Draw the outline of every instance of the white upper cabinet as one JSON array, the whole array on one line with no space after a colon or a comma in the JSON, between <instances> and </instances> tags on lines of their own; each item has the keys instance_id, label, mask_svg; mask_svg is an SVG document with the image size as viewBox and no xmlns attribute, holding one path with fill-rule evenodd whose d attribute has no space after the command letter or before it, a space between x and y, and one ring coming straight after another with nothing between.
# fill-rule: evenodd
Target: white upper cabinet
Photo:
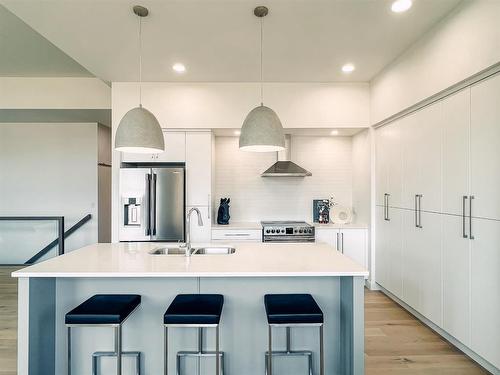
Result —
<instances>
[{"instance_id":1,"label":"white upper cabinet","mask_svg":"<svg viewBox=\"0 0 500 375\"><path fill-rule=\"evenodd\" d=\"M186 136L184 132L175 132L165 131L163 132L165 143L165 151L162 153L149 154L129 153L122 153L122 162L132 162L136 163L143 162L184 162L186 159Z\"/></svg>"},{"instance_id":2,"label":"white upper cabinet","mask_svg":"<svg viewBox=\"0 0 500 375\"><path fill-rule=\"evenodd\" d=\"M474 197L472 216L500 220L500 107L499 103L500 93L500 75L497 75L472 87L471 92L471 140L470 144L471 156L471 193Z\"/></svg>"},{"instance_id":3,"label":"white upper cabinet","mask_svg":"<svg viewBox=\"0 0 500 375\"><path fill-rule=\"evenodd\" d=\"M212 166L212 136L211 132L186 132L186 196L187 206L211 206Z\"/></svg>"},{"instance_id":4,"label":"white upper cabinet","mask_svg":"<svg viewBox=\"0 0 500 375\"><path fill-rule=\"evenodd\" d=\"M447 98L442 101L442 111L443 113L441 126L443 131L442 151L443 189L442 197L443 201L442 212L447 214L462 215L464 207L464 203L463 196L469 196L469 140L470 118L470 89L465 89Z\"/></svg>"},{"instance_id":5,"label":"white upper cabinet","mask_svg":"<svg viewBox=\"0 0 500 375\"><path fill-rule=\"evenodd\" d=\"M401 170L402 166L401 161L401 131L400 122L396 121L377 130L376 161L376 205L384 205L384 194L388 194L388 205L394 207L399 207L401 199Z\"/></svg>"},{"instance_id":6,"label":"white upper cabinet","mask_svg":"<svg viewBox=\"0 0 500 375\"><path fill-rule=\"evenodd\" d=\"M437 104L427 107L403 119L401 128L403 143L403 185L402 208L411 209L415 208L416 195L420 195L421 211L440 212L441 208L441 114L441 107L439 102Z\"/></svg>"}]
</instances>

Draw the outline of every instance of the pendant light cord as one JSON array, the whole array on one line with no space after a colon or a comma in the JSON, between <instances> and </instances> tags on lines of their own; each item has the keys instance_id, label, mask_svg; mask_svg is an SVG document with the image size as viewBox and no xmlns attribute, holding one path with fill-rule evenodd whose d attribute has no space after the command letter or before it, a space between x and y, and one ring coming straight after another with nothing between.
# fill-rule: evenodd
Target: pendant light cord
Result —
<instances>
[{"instance_id":1,"label":"pendant light cord","mask_svg":"<svg viewBox=\"0 0 500 375\"><path fill-rule=\"evenodd\" d=\"M142 107L142 17L138 16L139 22L139 106Z\"/></svg>"},{"instance_id":2,"label":"pendant light cord","mask_svg":"<svg viewBox=\"0 0 500 375\"><path fill-rule=\"evenodd\" d=\"M263 106L264 97L263 96L263 18L265 17L260 17L261 24L260 27L260 90L261 102L261 106Z\"/></svg>"}]
</instances>

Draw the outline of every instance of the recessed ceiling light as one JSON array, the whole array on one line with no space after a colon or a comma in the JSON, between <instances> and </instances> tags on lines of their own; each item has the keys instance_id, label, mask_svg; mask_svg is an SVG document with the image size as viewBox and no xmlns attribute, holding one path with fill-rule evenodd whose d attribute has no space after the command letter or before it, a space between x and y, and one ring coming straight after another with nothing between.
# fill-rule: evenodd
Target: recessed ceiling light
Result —
<instances>
[{"instance_id":1,"label":"recessed ceiling light","mask_svg":"<svg viewBox=\"0 0 500 375\"><path fill-rule=\"evenodd\" d=\"M348 63L342 66L342 71L345 73L350 73L354 71L355 70L355 66L352 64L350 63Z\"/></svg>"},{"instance_id":2,"label":"recessed ceiling light","mask_svg":"<svg viewBox=\"0 0 500 375\"><path fill-rule=\"evenodd\" d=\"M339 134L339 131L337 130L332 130L330 134L334 136Z\"/></svg>"},{"instance_id":3,"label":"recessed ceiling light","mask_svg":"<svg viewBox=\"0 0 500 375\"><path fill-rule=\"evenodd\" d=\"M239 136L241 133L241 131L239 130L235 130L234 133L234 135Z\"/></svg>"},{"instance_id":4,"label":"recessed ceiling light","mask_svg":"<svg viewBox=\"0 0 500 375\"><path fill-rule=\"evenodd\" d=\"M397 0L393 2L391 6L391 10L396 13L401 13L406 11L411 8L412 4L412 0Z\"/></svg>"},{"instance_id":5,"label":"recessed ceiling light","mask_svg":"<svg viewBox=\"0 0 500 375\"><path fill-rule=\"evenodd\" d=\"M178 73L182 73L186 71L186 66L181 63L175 63L172 67L173 70Z\"/></svg>"}]
</instances>

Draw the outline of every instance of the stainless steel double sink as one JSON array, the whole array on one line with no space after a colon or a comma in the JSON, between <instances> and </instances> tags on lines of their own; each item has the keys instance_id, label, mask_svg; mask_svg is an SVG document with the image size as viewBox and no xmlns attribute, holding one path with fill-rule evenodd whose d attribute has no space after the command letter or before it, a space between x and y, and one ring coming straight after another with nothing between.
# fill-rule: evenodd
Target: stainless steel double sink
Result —
<instances>
[{"instance_id":1,"label":"stainless steel double sink","mask_svg":"<svg viewBox=\"0 0 500 375\"><path fill-rule=\"evenodd\" d=\"M210 247L192 248L191 251L191 255L195 256L200 255L230 255L235 253L236 249L232 247L218 246L208 246ZM154 255L185 255L185 249L177 247L159 247L149 251L149 254Z\"/></svg>"}]
</instances>

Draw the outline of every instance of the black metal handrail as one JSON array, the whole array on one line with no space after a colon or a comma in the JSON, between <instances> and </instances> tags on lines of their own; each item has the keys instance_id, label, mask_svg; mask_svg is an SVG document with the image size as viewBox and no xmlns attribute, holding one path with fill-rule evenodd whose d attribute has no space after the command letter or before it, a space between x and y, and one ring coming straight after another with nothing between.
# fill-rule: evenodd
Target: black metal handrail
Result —
<instances>
[{"instance_id":1,"label":"black metal handrail","mask_svg":"<svg viewBox=\"0 0 500 375\"><path fill-rule=\"evenodd\" d=\"M65 250L65 238L68 237L76 231L87 222L91 219L92 215L91 214L87 214L69 229L65 233L64 228L64 216L0 216L0 221L57 221L58 227L58 237L23 264L32 264L42 257L54 247L58 245L58 255L64 254Z\"/></svg>"},{"instance_id":2,"label":"black metal handrail","mask_svg":"<svg viewBox=\"0 0 500 375\"><path fill-rule=\"evenodd\" d=\"M24 264L30 264L35 262L42 257L54 247L59 243L59 238L49 244L31 258ZM92 218L91 214L88 214L80 220L64 233L63 238L64 240L71 235ZM61 253L58 254L61 255Z\"/></svg>"}]
</instances>

